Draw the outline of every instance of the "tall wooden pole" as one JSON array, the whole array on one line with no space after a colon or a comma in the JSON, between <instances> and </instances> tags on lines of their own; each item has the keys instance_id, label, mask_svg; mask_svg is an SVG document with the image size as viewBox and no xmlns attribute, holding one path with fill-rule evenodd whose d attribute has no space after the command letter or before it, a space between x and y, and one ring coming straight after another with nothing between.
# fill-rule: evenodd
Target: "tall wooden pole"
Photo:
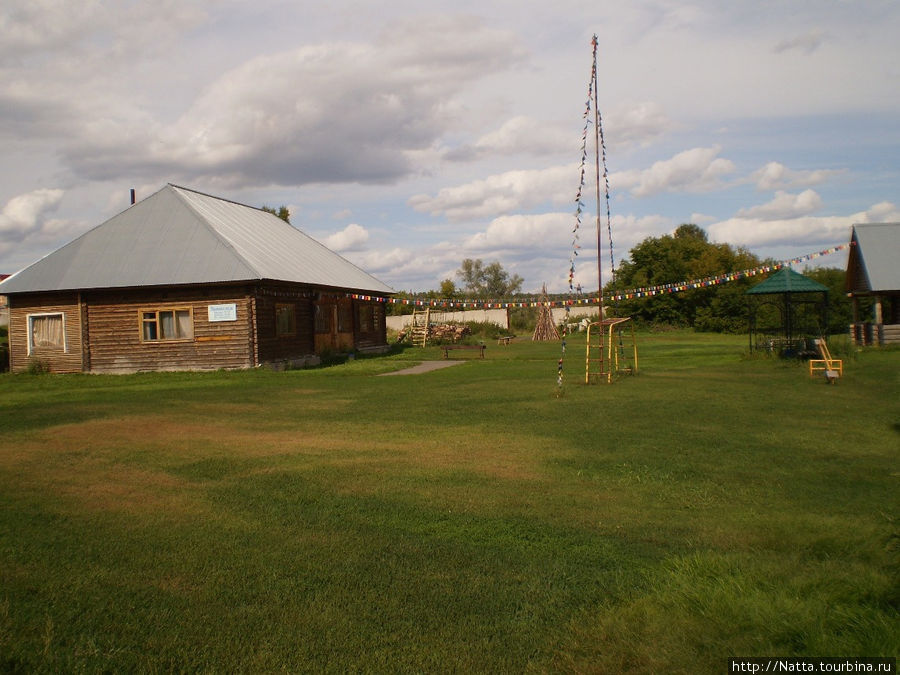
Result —
<instances>
[{"instance_id":1,"label":"tall wooden pole","mask_svg":"<svg viewBox=\"0 0 900 675\"><path fill-rule=\"evenodd\" d=\"M595 34L592 39L593 53L593 61L592 72L593 78L594 108L595 161L596 207L597 251L599 312L599 319L602 323L604 316L604 303L602 281L602 256L601 215L600 210L601 204L600 177L600 122L598 94L597 54L598 39Z\"/></svg>"}]
</instances>

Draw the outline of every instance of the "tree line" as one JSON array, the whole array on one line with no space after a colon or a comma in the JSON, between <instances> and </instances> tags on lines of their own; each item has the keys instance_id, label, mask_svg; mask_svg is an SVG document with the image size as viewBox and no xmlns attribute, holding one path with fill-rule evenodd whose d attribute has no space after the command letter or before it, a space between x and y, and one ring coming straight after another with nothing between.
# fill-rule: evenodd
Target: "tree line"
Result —
<instances>
[{"instance_id":1,"label":"tree line","mask_svg":"<svg viewBox=\"0 0 900 675\"><path fill-rule=\"evenodd\" d=\"M670 235L647 238L633 248L619 266L614 280L604 286L605 293L612 295L618 290L675 283L686 280L701 279L777 263L771 258L761 259L743 247L734 247L728 244L709 242L705 230L694 224L682 224ZM728 282L724 284L674 293L621 301L615 309L617 314L632 317L639 323L651 325L667 325L693 328L699 331L739 333L748 330L748 304L747 291L764 280L760 275ZM811 268L801 273L828 288L827 326L822 327L828 334L846 332L852 316L852 309L845 288L845 270L838 268Z\"/></svg>"},{"instance_id":2,"label":"tree line","mask_svg":"<svg viewBox=\"0 0 900 675\"><path fill-rule=\"evenodd\" d=\"M614 278L604 285L604 295L611 298L621 291L636 288L669 284L746 270L777 262L771 259L761 259L745 248L709 241L706 232L696 224L687 223L679 226L672 234L646 238L630 250L628 256L618 264ZM639 326L664 326L692 328L698 331L740 333L748 330L748 305L747 290L764 280L760 275L713 286L654 296L608 302L605 309L611 315L632 317ZM507 272L498 261L485 264L481 259L464 259L454 278L442 280L438 289L413 295L428 299L514 299L535 298L530 294L524 297L521 291L524 280L518 275ZM827 333L845 333L852 318L851 306L845 290L845 270L839 268L819 267L803 270L803 274L828 288ZM389 306L394 313L409 313L413 308L401 304ZM569 294L554 294L550 300L566 300ZM582 294L589 297L597 295L595 290Z\"/></svg>"}]
</instances>

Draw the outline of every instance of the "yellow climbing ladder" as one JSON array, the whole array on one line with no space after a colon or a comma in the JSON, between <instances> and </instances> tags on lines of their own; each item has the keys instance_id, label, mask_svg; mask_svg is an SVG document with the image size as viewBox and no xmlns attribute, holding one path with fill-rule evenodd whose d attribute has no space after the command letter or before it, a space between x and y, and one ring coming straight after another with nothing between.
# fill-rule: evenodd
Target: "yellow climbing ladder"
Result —
<instances>
[{"instance_id":1,"label":"yellow climbing ladder","mask_svg":"<svg viewBox=\"0 0 900 675\"><path fill-rule=\"evenodd\" d=\"M612 382L613 375L624 374L634 374L637 370L637 348L635 340L633 324L628 317L605 319L599 322L593 322L588 325L586 339L585 383L600 382ZM623 326L627 321L631 327L631 338L632 346L631 353L626 349L622 337Z\"/></svg>"},{"instance_id":2,"label":"yellow climbing ladder","mask_svg":"<svg viewBox=\"0 0 900 675\"><path fill-rule=\"evenodd\" d=\"M585 380L586 384L603 381L610 382L612 377L608 367L608 346L601 323L593 322L588 325L586 333Z\"/></svg>"},{"instance_id":3,"label":"yellow climbing ladder","mask_svg":"<svg viewBox=\"0 0 900 675\"><path fill-rule=\"evenodd\" d=\"M832 358L825 339L815 339L814 343L821 358L817 359L810 359L809 364L810 374L811 378L818 371L823 371L828 383L832 383L837 379L842 376L843 371L842 360Z\"/></svg>"},{"instance_id":4,"label":"yellow climbing ladder","mask_svg":"<svg viewBox=\"0 0 900 675\"><path fill-rule=\"evenodd\" d=\"M427 308L423 311L414 310L410 327L410 335L412 343L417 346L425 347L428 339L428 331L430 320L430 308Z\"/></svg>"}]
</instances>

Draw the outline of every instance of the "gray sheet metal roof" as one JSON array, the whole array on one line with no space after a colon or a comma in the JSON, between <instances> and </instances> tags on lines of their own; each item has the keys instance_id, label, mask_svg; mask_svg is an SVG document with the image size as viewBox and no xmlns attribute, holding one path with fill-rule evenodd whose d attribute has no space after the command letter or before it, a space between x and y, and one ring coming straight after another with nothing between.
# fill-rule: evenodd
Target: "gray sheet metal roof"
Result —
<instances>
[{"instance_id":1,"label":"gray sheet metal roof","mask_svg":"<svg viewBox=\"0 0 900 675\"><path fill-rule=\"evenodd\" d=\"M871 292L900 291L900 223L870 223L868 224L855 224L852 229L851 240L851 249L848 261L848 290L856 292Z\"/></svg>"},{"instance_id":2,"label":"gray sheet metal roof","mask_svg":"<svg viewBox=\"0 0 900 675\"><path fill-rule=\"evenodd\" d=\"M270 279L380 294L394 293L391 288L276 216L258 209L172 185L169 185L9 278L0 285L0 293L69 290L164 285L199 284Z\"/></svg>"}]
</instances>

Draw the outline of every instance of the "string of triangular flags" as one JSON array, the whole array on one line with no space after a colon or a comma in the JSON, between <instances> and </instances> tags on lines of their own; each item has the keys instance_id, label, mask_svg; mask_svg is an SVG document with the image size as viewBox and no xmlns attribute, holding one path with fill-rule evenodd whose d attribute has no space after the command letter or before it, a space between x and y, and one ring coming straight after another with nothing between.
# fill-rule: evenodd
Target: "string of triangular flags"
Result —
<instances>
[{"instance_id":1,"label":"string of triangular flags","mask_svg":"<svg viewBox=\"0 0 900 675\"><path fill-rule=\"evenodd\" d=\"M592 66L583 118L583 127L581 149L580 176L575 201L576 205L575 218L572 234L572 255L570 256L568 282L570 297L574 297L576 291L580 291L580 287L576 289L575 282L575 262L580 246L579 240L582 214L585 206L583 200L583 192L585 185L586 165L588 146L588 131L591 122L590 114L595 96L594 84L597 77L597 55L598 39L595 34L592 39ZM561 352L558 361L557 386L557 397L561 394L563 378L563 367L567 344L567 338L569 331L571 304L567 303L565 307L565 319L563 323L561 338ZM607 206L608 202L608 182L607 184Z\"/></svg>"},{"instance_id":2,"label":"string of triangular flags","mask_svg":"<svg viewBox=\"0 0 900 675\"><path fill-rule=\"evenodd\" d=\"M590 126L590 114L593 97L593 85L595 77L596 57L594 63L588 88L587 98L583 115L583 128L581 148L580 177L575 199L576 206L574 226L572 232L572 254L569 260L569 268L568 283L570 292L575 293L575 260L581 247L579 242L580 236L581 218L585 205L583 201L583 192L585 185L588 130ZM597 39L595 35L592 44L596 56Z\"/></svg>"},{"instance_id":3,"label":"string of triangular flags","mask_svg":"<svg viewBox=\"0 0 900 675\"><path fill-rule=\"evenodd\" d=\"M824 250L783 261L759 266L755 268L687 281L660 285L636 288L618 292L611 296L604 296L605 299L626 300L680 292L719 285L775 271L787 266L801 264L848 249L850 244L842 244ZM600 299L596 297L589 297L543 301L539 299L518 300L472 299L437 299L395 296L389 297L347 293L348 297L358 300L370 301L425 307L449 309L490 309L523 308L543 306L556 307L566 307L582 305L596 305Z\"/></svg>"}]
</instances>

